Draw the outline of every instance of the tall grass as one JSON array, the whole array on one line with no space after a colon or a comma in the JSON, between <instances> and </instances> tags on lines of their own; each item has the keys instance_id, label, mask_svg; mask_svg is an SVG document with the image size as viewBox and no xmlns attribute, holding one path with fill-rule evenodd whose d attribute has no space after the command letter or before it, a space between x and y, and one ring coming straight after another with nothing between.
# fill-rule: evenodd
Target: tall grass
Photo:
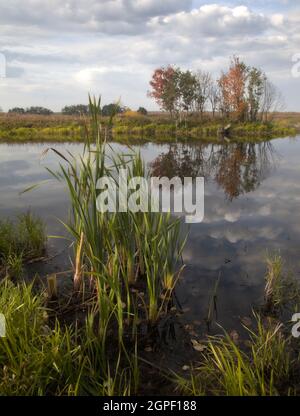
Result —
<instances>
[{"instance_id":1,"label":"tall grass","mask_svg":"<svg viewBox=\"0 0 300 416\"><path fill-rule=\"evenodd\" d=\"M283 287L282 266L282 258L278 255L274 255L273 257L269 256L267 259L267 271L265 279L265 301L267 310L273 310L278 307L281 302L281 295Z\"/></svg>"},{"instance_id":2,"label":"tall grass","mask_svg":"<svg viewBox=\"0 0 300 416\"><path fill-rule=\"evenodd\" d=\"M267 255L267 271L265 277L264 302L264 313L279 316L285 313L297 310L300 299L300 285L298 279L293 274L284 272L283 269L283 260L279 254Z\"/></svg>"},{"instance_id":3,"label":"tall grass","mask_svg":"<svg viewBox=\"0 0 300 416\"><path fill-rule=\"evenodd\" d=\"M49 171L56 179L65 183L71 203L70 218L64 224L74 242L74 295L79 294L88 283L94 296L94 302L88 324L87 344L94 348L93 338L98 340L98 352L90 354L94 367L105 368L106 382L113 370L127 379L125 385L137 386L139 377L137 364L139 323L144 321L151 330L168 310L171 304L173 291L182 269L181 256L185 241L180 220L173 218L169 213L133 212L99 212L96 200L101 192L97 189L97 182L105 176L114 181L118 195L123 192L117 178L121 169L128 168L128 181L135 176L149 178L141 156L130 148L126 154L115 154L107 145L108 129L103 130L101 122L100 100L90 99L90 112L91 120L86 124L85 131L86 138L82 156L77 157L68 152L60 153L54 149L60 160L59 172Z\"/></svg>"},{"instance_id":4,"label":"tall grass","mask_svg":"<svg viewBox=\"0 0 300 416\"><path fill-rule=\"evenodd\" d=\"M90 100L90 111L92 123L86 126L86 140L83 154L78 158L70 154L58 154L61 160L59 173L51 172L56 178L65 182L69 193L71 205L71 222L64 224L74 239L75 257L74 289L78 290L82 285L84 278L88 277L91 283L97 290L99 297L100 321L103 317L105 323L113 311L118 319L126 313L129 317L133 312L133 302L130 287L140 281L144 283L148 295L144 298L146 315L152 324L157 321L173 290L179 273L178 264L184 243L181 233L180 220L172 218L169 214L145 212L119 212L115 213L99 212L97 206L97 198L100 192L97 188L98 181L106 175L115 181L117 193L123 192L116 178L121 169L128 168L128 180L135 176L148 177L141 156L129 149L128 154L107 154L106 135L102 130L101 121L100 101Z\"/></svg>"},{"instance_id":5,"label":"tall grass","mask_svg":"<svg viewBox=\"0 0 300 416\"><path fill-rule=\"evenodd\" d=\"M94 326L94 318L92 314L88 315L85 323L80 327L74 325L64 326L57 321L50 328L47 315L47 310L44 306L44 294L35 294L32 285L19 284L15 287L11 281L5 280L0 283L0 311L5 314L6 324L6 337L0 339L0 395L85 395L89 394L100 395L120 395L134 393L136 388L138 378L135 359L130 361L130 365L121 367L120 359L116 359L113 365L109 365L109 359L103 360L103 348L102 341Z\"/></svg>"},{"instance_id":6,"label":"tall grass","mask_svg":"<svg viewBox=\"0 0 300 416\"><path fill-rule=\"evenodd\" d=\"M44 253L46 245L46 236L44 224L40 219L28 212L19 216L15 222L8 220L0 220L0 274L2 268L2 275L6 270L6 273L11 274L15 277L20 277L22 274L22 267L24 262L41 257Z\"/></svg>"},{"instance_id":7,"label":"tall grass","mask_svg":"<svg viewBox=\"0 0 300 416\"><path fill-rule=\"evenodd\" d=\"M248 347L238 346L227 333L224 337L211 337L203 354L201 362L192 372L190 381L178 376L178 385L181 391L187 394L198 395L208 394L213 395L246 396L272 396L282 394L290 394L294 393L293 384L293 367L296 363L291 357L290 340L283 335L281 324L272 322L267 325L257 315L257 330L246 329L249 333Z\"/></svg>"}]
</instances>

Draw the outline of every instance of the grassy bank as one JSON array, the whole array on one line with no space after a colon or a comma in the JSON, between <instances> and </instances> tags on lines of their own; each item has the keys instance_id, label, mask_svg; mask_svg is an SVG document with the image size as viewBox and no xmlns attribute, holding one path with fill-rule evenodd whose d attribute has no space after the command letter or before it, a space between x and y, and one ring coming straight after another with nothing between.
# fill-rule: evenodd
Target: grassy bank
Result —
<instances>
[{"instance_id":1,"label":"grassy bank","mask_svg":"<svg viewBox=\"0 0 300 416\"><path fill-rule=\"evenodd\" d=\"M215 142L220 140L220 130L229 123L227 119L223 121L217 118L213 121L208 117L201 122L197 117L190 117L186 122L179 124L171 120L167 116L157 115L141 116L143 115L132 115L116 116L111 127L109 117L102 117L101 122L103 130L107 129L114 140L126 142L128 139L148 141L168 141L176 139L204 140ZM9 142L32 142L47 141L51 142L76 141L84 141L85 134L84 129L85 120L77 116L64 116L60 115L42 116L20 115L2 115L0 117L0 141ZM300 125L295 117L274 117L274 122L264 123L243 123L231 122L230 139L242 141L249 140L259 141L277 137L293 136L297 134Z\"/></svg>"}]
</instances>

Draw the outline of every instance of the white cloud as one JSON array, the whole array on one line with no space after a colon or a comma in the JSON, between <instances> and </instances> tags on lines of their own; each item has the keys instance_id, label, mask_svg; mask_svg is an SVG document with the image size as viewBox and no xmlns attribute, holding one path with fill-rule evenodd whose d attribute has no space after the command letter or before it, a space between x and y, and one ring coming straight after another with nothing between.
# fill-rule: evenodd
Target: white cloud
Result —
<instances>
[{"instance_id":1,"label":"white cloud","mask_svg":"<svg viewBox=\"0 0 300 416\"><path fill-rule=\"evenodd\" d=\"M246 6L230 7L213 4L201 6L199 9L177 13L166 17L157 17L152 19L151 26L155 29L166 29L175 31L178 33L184 33L192 35L194 38L200 35L207 37L219 38L221 36L229 37L244 34L248 35L261 33L270 27L270 19L264 15L253 12Z\"/></svg>"},{"instance_id":2,"label":"white cloud","mask_svg":"<svg viewBox=\"0 0 300 416\"><path fill-rule=\"evenodd\" d=\"M271 21L274 26L282 26L284 23L284 16L281 14L273 14L271 17Z\"/></svg>"},{"instance_id":3,"label":"white cloud","mask_svg":"<svg viewBox=\"0 0 300 416\"><path fill-rule=\"evenodd\" d=\"M187 9L192 5L192 0L99 0L70 0L66 3L59 0L28 0L25 2L21 0L12 0L9 2L1 1L1 9L0 22L6 25L18 24L24 26L37 26L54 30L58 28L62 28L66 30L86 30L97 31L107 33L131 33L136 32L135 24L140 28L148 19L154 16L173 13L179 10Z\"/></svg>"}]
</instances>

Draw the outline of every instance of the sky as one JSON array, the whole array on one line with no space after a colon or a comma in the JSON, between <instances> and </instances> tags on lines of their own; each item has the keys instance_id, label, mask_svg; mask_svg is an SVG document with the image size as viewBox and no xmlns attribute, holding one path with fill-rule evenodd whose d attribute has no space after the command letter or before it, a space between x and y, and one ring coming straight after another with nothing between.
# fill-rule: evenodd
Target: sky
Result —
<instances>
[{"instance_id":1,"label":"sky","mask_svg":"<svg viewBox=\"0 0 300 416\"><path fill-rule=\"evenodd\" d=\"M155 102L148 97L149 81L155 68L170 64L179 66L184 69L211 71L216 80L222 70L228 67L230 56L239 55L247 64L262 68L281 91L285 99L285 111L300 111L300 65L296 66L300 58L300 0L236 0L219 2L206 0L33 0L0 0L0 105L4 111L15 106L28 107L34 105L42 105L58 112L65 105L86 103L88 93L102 96L103 105L121 98L123 104L133 109L143 106L150 110L157 110ZM4 59L6 64L3 72Z\"/></svg>"}]
</instances>

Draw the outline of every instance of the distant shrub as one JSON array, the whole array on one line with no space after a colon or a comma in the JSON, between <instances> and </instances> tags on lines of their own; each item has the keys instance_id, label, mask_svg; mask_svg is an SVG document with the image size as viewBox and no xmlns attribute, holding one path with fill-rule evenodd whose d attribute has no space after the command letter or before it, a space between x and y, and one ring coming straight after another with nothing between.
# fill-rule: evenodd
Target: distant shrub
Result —
<instances>
[{"instance_id":1,"label":"distant shrub","mask_svg":"<svg viewBox=\"0 0 300 416\"><path fill-rule=\"evenodd\" d=\"M110 103L112 104L104 105L101 111L103 116L107 116L109 117L115 114L119 114L124 112L124 108L120 106L121 105L114 103Z\"/></svg>"},{"instance_id":2,"label":"distant shrub","mask_svg":"<svg viewBox=\"0 0 300 416\"><path fill-rule=\"evenodd\" d=\"M143 107L139 107L137 111L137 113L141 114L142 115L146 115L144 116L148 115L148 111Z\"/></svg>"},{"instance_id":3,"label":"distant shrub","mask_svg":"<svg viewBox=\"0 0 300 416\"><path fill-rule=\"evenodd\" d=\"M25 114L25 109L20 107L15 107L11 109L9 109L8 113L21 114Z\"/></svg>"},{"instance_id":4,"label":"distant shrub","mask_svg":"<svg viewBox=\"0 0 300 416\"><path fill-rule=\"evenodd\" d=\"M74 105L66 106L61 110L62 114L67 115L88 115L89 113L89 105L79 104L78 105Z\"/></svg>"},{"instance_id":5,"label":"distant shrub","mask_svg":"<svg viewBox=\"0 0 300 416\"><path fill-rule=\"evenodd\" d=\"M48 115L53 114L53 111L49 109L42 107L32 107L34 106L27 108L25 112L27 114L45 115Z\"/></svg>"}]
</instances>

